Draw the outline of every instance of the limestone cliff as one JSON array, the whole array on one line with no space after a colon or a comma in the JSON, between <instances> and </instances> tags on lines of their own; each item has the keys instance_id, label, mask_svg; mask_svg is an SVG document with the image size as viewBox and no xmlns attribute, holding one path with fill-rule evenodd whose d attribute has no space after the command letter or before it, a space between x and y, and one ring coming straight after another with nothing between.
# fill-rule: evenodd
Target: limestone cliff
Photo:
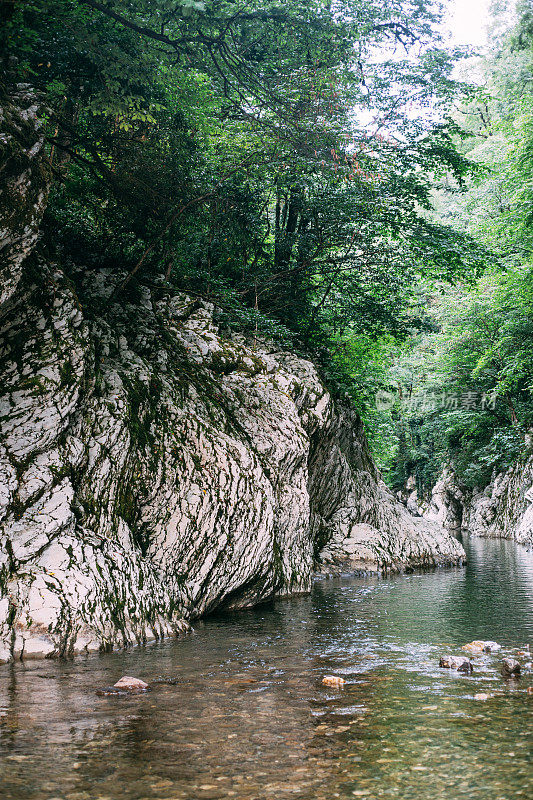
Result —
<instances>
[{"instance_id":1,"label":"limestone cliff","mask_svg":"<svg viewBox=\"0 0 533 800\"><path fill-rule=\"evenodd\" d=\"M44 138L41 119L44 105L27 84L19 84L10 91L0 82L0 305L4 304L14 292L22 275L23 261L31 251L37 240L40 222L47 200L50 178L49 170L44 153Z\"/></svg>"},{"instance_id":2,"label":"limestone cliff","mask_svg":"<svg viewBox=\"0 0 533 800\"><path fill-rule=\"evenodd\" d=\"M1 153L5 163L20 165L24 180L11 179L9 191L0 196L0 228L3 232L0 319L0 659L72 653L128 645L186 630L188 621L219 607L240 608L277 596L308 591L314 566L328 572L347 570L383 571L461 562L464 554L458 542L433 524L411 517L383 485L369 455L360 421L347 402L334 401L311 362L271 344L220 330L214 307L201 299L174 293L163 281L112 300L121 265L111 272L69 268L69 273L34 250L46 193L46 167L39 161L42 145L36 113L26 114L24 127L10 105L11 140ZM10 227L12 203L18 190L20 214ZM35 191L26 178L36 169L41 185ZM23 87L20 108L34 103Z\"/></svg>"},{"instance_id":3,"label":"limestone cliff","mask_svg":"<svg viewBox=\"0 0 533 800\"><path fill-rule=\"evenodd\" d=\"M533 547L533 456L526 452L521 460L506 471L495 474L487 487L474 489L463 487L450 468L446 469L433 490L431 505L425 513L426 518L436 522L452 532L457 533L461 528L477 536L509 538L529 547Z\"/></svg>"}]
</instances>

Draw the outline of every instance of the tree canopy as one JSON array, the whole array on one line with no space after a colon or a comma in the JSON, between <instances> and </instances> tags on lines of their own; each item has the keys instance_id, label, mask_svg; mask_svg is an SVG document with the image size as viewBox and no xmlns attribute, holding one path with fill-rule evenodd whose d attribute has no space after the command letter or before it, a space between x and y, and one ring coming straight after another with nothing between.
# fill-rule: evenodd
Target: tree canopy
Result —
<instances>
[{"instance_id":1,"label":"tree canopy","mask_svg":"<svg viewBox=\"0 0 533 800\"><path fill-rule=\"evenodd\" d=\"M103 264L117 268L117 297L137 279L160 275L177 287L211 296L245 327L259 324L267 330L291 332L305 346L331 345L346 335L404 335L421 321L412 311L412 288L419 274L446 281L479 269L481 257L466 235L427 218L431 188L449 173L461 183L470 166L456 147L444 114L452 96L462 89L449 78L455 55L444 48L438 34L439 4L422 0L343 0L339 2L230 2L215 0L116 0L109 2L75 0L15 2L8 3L2 32L5 75L29 82L45 93L50 112L47 127L51 163L57 179L47 222L54 243L67 257L93 268Z\"/></svg>"},{"instance_id":2,"label":"tree canopy","mask_svg":"<svg viewBox=\"0 0 533 800\"><path fill-rule=\"evenodd\" d=\"M498 470L504 469L528 452L533 417L533 307L533 180L533 18L529 2L517 5L517 20L511 28L502 24L497 8L491 50L476 66L481 77L478 88L467 101L458 103L453 117L463 133L457 147L479 168L465 181L466 191L458 191L454 184L434 195L436 219L470 233L487 252L485 275L475 284L443 289L440 295L428 290L427 302L434 325L433 333L416 335L389 359L395 362L383 379L389 391L390 407L385 413L389 431L384 462L393 484L399 489L408 474L416 474L422 495L429 492L445 462L451 465L466 486L485 487Z\"/></svg>"},{"instance_id":3,"label":"tree canopy","mask_svg":"<svg viewBox=\"0 0 533 800\"><path fill-rule=\"evenodd\" d=\"M477 61L478 85L451 78L461 53L446 47L441 37L443 8L432 0L306 0L231 2L227 0L13 0L2 5L2 82L29 82L46 99L48 155L55 181L44 225L44 247L88 275L105 267L116 275L113 302L134 298L138 284L148 282L212 299L230 326L270 335L314 354L331 386L349 392L364 416L375 451L393 486L400 486L413 471L426 492L445 461L452 460L467 481L480 481L519 452L531 419L532 347L531 343L532 119L532 19L529 4L519 5L516 25L495 27L491 54ZM476 406L450 406L452 390L457 397L479 397ZM436 406L414 407L413 397L440 397ZM379 408L379 394L393 396L392 408Z\"/></svg>"}]
</instances>

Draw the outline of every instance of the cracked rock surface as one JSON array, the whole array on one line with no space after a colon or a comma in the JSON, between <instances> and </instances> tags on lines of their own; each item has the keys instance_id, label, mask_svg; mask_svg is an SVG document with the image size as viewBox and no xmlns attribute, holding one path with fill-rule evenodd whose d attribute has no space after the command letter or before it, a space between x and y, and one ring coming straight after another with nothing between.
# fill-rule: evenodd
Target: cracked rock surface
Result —
<instances>
[{"instance_id":1,"label":"cracked rock surface","mask_svg":"<svg viewBox=\"0 0 533 800\"><path fill-rule=\"evenodd\" d=\"M188 630L189 621L216 608L241 608L278 596L309 591L313 567L325 572L402 570L411 567L460 563L464 555L460 544L437 525L412 517L383 485L370 457L360 421L348 404L333 400L311 362L266 342L220 331L212 304L172 292L167 285L139 286L114 302L110 298L121 272L66 271L32 251L45 194L27 188L28 226L16 227L5 237L0 312L0 659L70 655L84 651L120 647ZM23 174L30 167L21 157Z\"/></svg>"},{"instance_id":2,"label":"cracked rock surface","mask_svg":"<svg viewBox=\"0 0 533 800\"><path fill-rule=\"evenodd\" d=\"M43 104L27 84L18 84L9 90L0 83L0 305L4 304L14 292L22 275L23 261L32 250L37 240L41 220L47 201L50 177L48 165L44 157L44 137L41 120Z\"/></svg>"},{"instance_id":3,"label":"cracked rock surface","mask_svg":"<svg viewBox=\"0 0 533 800\"><path fill-rule=\"evenodd\" d=\"M144 641L182 629L184 622L220 606L239 608L278 595L308 591L315 557L325 572L353 570L374 571L461 562L461 545L430 523L411 517L381 482L368 453L360 420L349 406L332 401L312 363L263 342L253 344L236 335L220 334L210 304L159 290L142 290L140 301L106 306L105 316L82 313L83 305L95 309L108 290L105 274L81 301L61 271L41 263L34 276L28 273L0 326L2 365L0 409L0 519L2 542L0 573L3 657L67 653Z\"/></svg>"},{"instance_id":4,"label":"cracked rock surface","mask_svg":"<svg viewBox=\"0 0 533 800\"><path fill-rule=\"evenodd\" d=\"M446 469L433 490L432 501L426 516L455 532L463 528L473 535L491 538L505 538L512 539L529 548L533 547L533 458L529 442L529 454L507 470L493 475L491 482L487 486L472 489L462 486L451 469Z\"/></svg>"}]
</instances>

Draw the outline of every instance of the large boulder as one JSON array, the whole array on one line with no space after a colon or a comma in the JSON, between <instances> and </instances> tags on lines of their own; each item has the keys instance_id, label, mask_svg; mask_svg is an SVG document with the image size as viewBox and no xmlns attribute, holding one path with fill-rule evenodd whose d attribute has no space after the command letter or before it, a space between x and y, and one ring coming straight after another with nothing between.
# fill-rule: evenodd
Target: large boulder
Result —
<instances>
[{"instance_id":1,"label":"large boulder","mask_svg":"<svg viewBox=\"0 0 533 800\"><path fill-rule=\"evenodd\" d=\"M462 561L463 551L459 544L436 527L412 518L383 485L369 455L360 420L347 403L334 402L311 362L270 344L220 332L210 303L146 288L134 302L108 303L112 276L91 277L76 293L61 271L44 263L24 280L0 324L0 347L6 356L0 380L1 486L0 620L5 657L59 654L144 641L182 630L184 623L217 607L239 608L276 596L308 591L315 559L329 569L396 570Z\"/></svg>"},{"instance_id":2,"label":"large boulder","mask_svg":"<svg viewBox=\"0 0 533 800\"><path fill-rule=\"evenodd\" d=\"M186 631L190 620L218 608L242 608L274 597L309 591L313 568L383 571L462 562L464 554L458 542L433 525L413 519L384 486L371 459L360 420L346 400L334 400L312 362L268 342L222 331L212 304L172 292L166 284L129 287L128 297L112 298L123 271L85 273L82 264L68 272L33 251L46 198L48 174L39 123L39 110L28 87L19 87L10 99L4 98L4 157L8 178L4 188L2 300L0 314L0 659L64 655L123 646ZM9 210L18 197L19 216L9 217Z\"/></svg>"}]
</instances>

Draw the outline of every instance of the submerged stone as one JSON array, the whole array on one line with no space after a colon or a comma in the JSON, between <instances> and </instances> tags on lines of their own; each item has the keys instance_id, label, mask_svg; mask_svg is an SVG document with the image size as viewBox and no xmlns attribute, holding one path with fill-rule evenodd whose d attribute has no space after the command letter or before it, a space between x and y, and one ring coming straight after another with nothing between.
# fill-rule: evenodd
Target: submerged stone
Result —
<instances>
[{"instance_id":1,"label":"submerged stone","mask_svg":"<svg viewBox=\"0 0 533 800\"><path fill-rule=\"evenodd\" d=\"M107 686L109 687L104 687L95 691L98 696L126 695L128 693L124 690L119 689L112 686Z\"/></svg>"},{"instance_id":2,"label":"submerged stone","mask_svg":"<svg viewBox=\"0 0 533 800\"><path fill-rule=\"evenodd\" d=\"M97 696L123 696L144 693L150 689L149 684L137 678L129 676L124 676L112 686L104 687L96 691Z\"/></svg>"},{"instance_id":3,"label":"submerged stone","mask_svg":"<svg viewBox=\"0 0 533 800\"><path fill-rule=\"evenodd\" d=\"M459 656L442 656L439 662L439 667L455 670L467 674L471 674L473 671L473 666L471 662L467 657Z\"/></svg>"},{"instance_id":4,"label":"submerged stone","mask_svg":"<svg viewBox=\"0 0 533 800\"><path fill-rule=\"evenodd\" d=\"M501 672L503 677L518 677L521 672L521 668L520 664L516 659L510 658L506 658L502 660L501 668Z\"/></svg>"}]
</instances>

